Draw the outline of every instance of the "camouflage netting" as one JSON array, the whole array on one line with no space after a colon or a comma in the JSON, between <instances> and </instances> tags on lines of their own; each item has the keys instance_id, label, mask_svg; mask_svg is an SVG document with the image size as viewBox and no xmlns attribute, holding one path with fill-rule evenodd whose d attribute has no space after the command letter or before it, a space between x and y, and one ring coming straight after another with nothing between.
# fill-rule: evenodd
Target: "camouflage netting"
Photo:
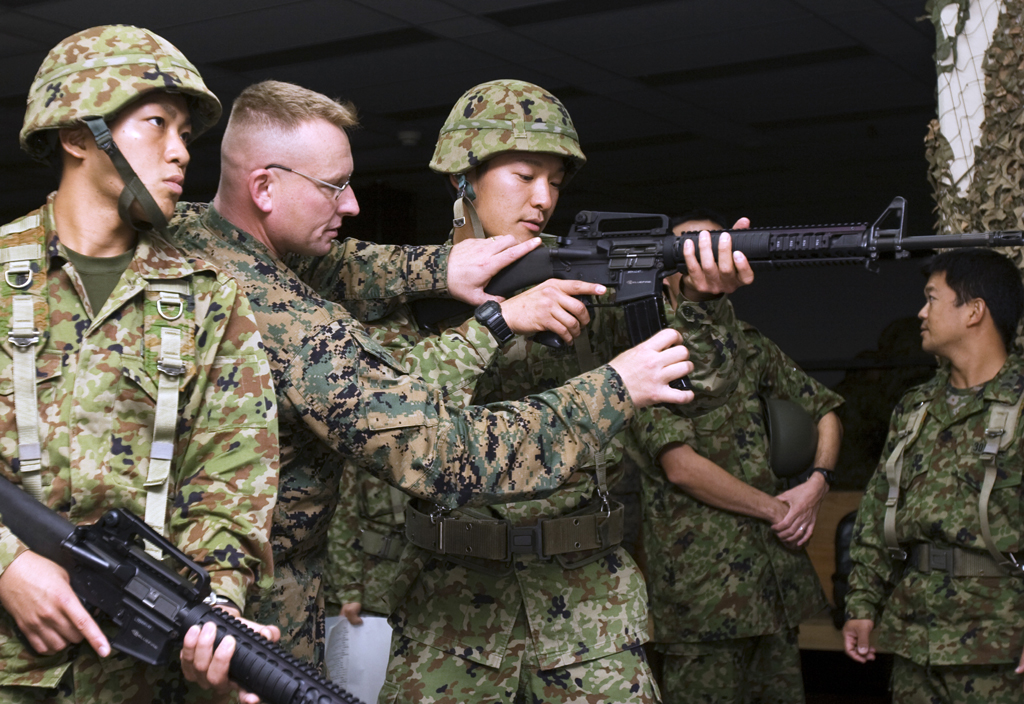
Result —
<instances>
[{"instance_id":1,"label":"camouflage netting","mask_svg":"<svg viewBox=\"0 0 1024 704\"><path fill-rule=\"evenodd\" d=\"M976 148L974 164L970 172L971 183L962 197L951 178L949 165L952 158L952 150L936 119L931 121L925 141L926 155L929 165L928 177L935 194L938 231L954 233L977 231L1024 229L1024 202L1021 186L1024 170L1024 37L1020 22L1024 11L1024 0L1003 0L1003 7L991 45L985 55L983 66L985 77L985 114L980 143ZM950 1L934 0L927 5L940 38L936 56L938 71L945 70L938 64L952 51L951 42L942 42L938 22L939 10ZM1021 264L1022 256L1018 248L1004 252ZM967 5L965 0L958 0L961 6Z\"/></svg>"},{"instance_id":2,"label":"camouflage netting","mask_svg":"<svg viewBox=\"0 0 1024 704\"><path fill-rule=\"evenodd\" d=\"M982 126L980 142L975 148L974 163L966 177L972 179L963 196L951 178L950 168L953 152L936 119L931 120L925 142L929 181L932 185L936 204L936 230L941 233L953 233L1024 229L1024 195L1021 184L1024 177L1024 31L1020 25L1024 13L1024 0L1003 0L997 26L983 62L985 81L985 118ZM938 19L941 7L955 1L963 7L967 0L930 0L927 6L940 39L936 55L937 70L944 70L939 64L951 49L943 47ZM1015 261L1024 270L1024 251L1020 248L1001 248L1001 252ZM1024 347L1024 337L1019 327L1016 342L1017 346Z\"/></svg>"}]
</instances>

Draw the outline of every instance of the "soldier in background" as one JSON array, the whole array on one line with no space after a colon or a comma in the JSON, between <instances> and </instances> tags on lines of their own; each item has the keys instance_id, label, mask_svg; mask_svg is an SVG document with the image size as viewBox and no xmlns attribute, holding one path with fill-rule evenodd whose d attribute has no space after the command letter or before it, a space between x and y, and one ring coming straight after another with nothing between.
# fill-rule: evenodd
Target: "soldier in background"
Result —
<instances>
[{"instance_id":1,"label":"soldier in background","mask_svg":"<svg viewBox=\"0 0 1024 704\"><path fill-rule=\"evenodd\" d=\"M1024 290L1018 270L1008 258L989 250L962 250L938 255L926 266L925 306L920 310L922 350L941 359L939 371L930 381L909 391L894 410L884 451L859 508L850 551L852 562L844 639L846 654L861 664L876 657L869 637L879 624L878 642L893 653L893 702L931 704L1024 702L1024 596L1021 504L1024 469L1020 440L1024 431L1024 367L1013 339L1024 309Z\"/></svg>"},{"instance_id":2,"label":"soldier in background","mask_svg":"<svg viewBox=\"0 0 1024 704\"><path fill-rule=\"evenodd\" d=\"M280 406L282 461L279 498L273 521L275 584L251 609L257 620L282 626L282 646L297 656L321 662L324 636L323 576L327 531L338 500L339 479L345 459L408 492L450 507L508 500L558 487L593 449L604 445L631 417L634 407L667 400L684 402L693 396L670 388L667 383L692 369L677 335L669 331L595 371L520 403L465 409L449 406L442 390L412 375L357 323L344 305L327 300L303 283L283 259L287 255L321 256L328 253L345 216L358 214L358 205L349 183L354 164L345 129L356 125L353 108L292 84L268 81L248 87L235 101L222 144L221 180L212 205L189 207L178 224L175 242L223 266L243 282L266 346ZM353 299L398 299L385 270L406 273L405 291L445 290L450 279L465 287L464 274L445 275L448 248L410 248L402 261L386 261L346 249L333 263L330 294L349 305ZM570 339L581 323L572 311L584 308L571 295L594 292L590 284L567 282L548 298L551 288L506 300L510 326L525 333L551 328ZM459 374L474 375L495 355L499 343L476 321L464 328L459 352L444 363ZM509 238L474 248L500 269L525 249Z\"/></svg>"},{"instance_id":3,"label":"soldier in background","mask_svg":"<svg viewBox=\"0 0 1024 704\"><path fill-rule=\"evenodd\" d=\"M800 621L826 607L821 587L803 546L812 534L818 507L829 488L841 438L841 427L834 411L843 400L803 373L778 347L748 324L742 323L732 351L741 373L725 405L700 417L684 418L663 407L644 409L631 430L655 461L642 467L646 569L654 627L653 649L661 656L663 700L668 703L736 704L751 701L787 704L804 700L796 629ZM800 405L817 423L819 439L812 472L805 482L787 491L771 470L762 396L790 400ZM697 213L673 227L676 233L723 228L704 213ZM681 306L671 320L684 334L706 303ZM667 298L680 302L678 279L668 278Z\"/></svg>"},{"instance_id":4,"label":"soldier in background","mask_svg":"<svg viewBox=\"0 0 1024 704\"><path fill-rule=\"evenodd\" d=\"M329 615L340 615L354 625L362 624L362 615L386 617L393 611L390 595L399 570L401 556L407 543L405 536L405 511L408 495L353 465L343 473L339 495L339 505L328 534L328 565L325 571L326 597Z\"/></svg>"},{"instance_id":5,"label":"soldier in background","mask_svg":"<svg viewBox=\"0 0 1024 704\"><path fill-rule=\"evenodd\" d=\"M404 568L394 594L408 591L393 615L393 654L380 702L461 701L566 701L587 698L618 702L653 702L659 697L643 655L647 624L644 582L631 557L622 548L622 508L608 501L607 488L615 480L620 447L603 451L595 444L592 455L579 458L570 481L548 497L472 510L449 511L420 501L407 511L406 534L412 544L403 557ZM557 204L559 193L585 161L572 121L561 101L537 85L504 79L478 85L458 99L442 129L430 167L448 178L456 194L454 239L509 233L524 241L542 232ZM598 306L590 326L568 347L556 351L529 339L502 332L501 313L484 305L476 313L502 341L501 349L480 379L446 386L451 397L504 403L546 390L609 359L628 342L620 308ZM739 285L737 273L730 250L721 252L722 271L715 266L706 240L702 270L690 249L689 261L701 286ZM412 343L426 334L408 310L390 319L389 333ZM440 345L453 331L449 330L433 340ZM443 365L436 365L437 375L450 375Z\"/></svg>"},{"instance_id":6,"label":"soldier in background","mask_svg":"<svg viewBox=\"0 0 1024 704\"><path fill-rule=\"evenodd\" d=\"M60 164L60 185L41 208L0 228L0 250L5 269L0 326L6 343L0 353L5 389L0 395L0 466L6 477L75 524L91 524L109 509L122 508L138 515L208 571L220 605L237 617L251 586L272 583L269 522L276 495L278 456L276 413L268 365L252 313L236 282L203 261L185 256L160 237L179 197L189 156L186 144L216 123L222 108L195 69L173 45L145 29L105 25L78 32L57 45L44 60L30 90L20 146L33 156ZM189 630L179 660L164 667L145 665L115 650L76 597L62 568L30 551L7 528L0 526L0 699L6 702L177 702L215 698L186 679L227 692L227 668L234 645L230 636L213 652L214 624ZM276 639L276 629L263 628L263 635Z\"/></svg>"}]
</instances>

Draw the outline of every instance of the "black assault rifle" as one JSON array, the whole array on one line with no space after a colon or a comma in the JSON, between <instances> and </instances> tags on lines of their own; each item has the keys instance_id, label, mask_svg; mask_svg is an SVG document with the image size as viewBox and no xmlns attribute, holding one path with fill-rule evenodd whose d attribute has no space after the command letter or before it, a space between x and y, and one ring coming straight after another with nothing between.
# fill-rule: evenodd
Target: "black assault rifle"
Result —
<instances>
[{"instance_id":1,"label":"black assault rifle","mask_svg":"<svg viewBox=\"0 0 1024 704\"><path fill-rule=\"evenodd\" d=\"M687 271L682 248L686 239L697 241L698 232L673 235L666 215L588 211L580 211L567 235L558 237L556 248L539 247L496 274L486 288L487 293L506 297L551 278L583 280L616 289L615 305L623 307L631 345L637 345L664 328L665 322L662 300L662 278L670 273ZM874 223L757 228L730 231L733 250L742 252L752 264L779 267L826 264L863 264L875 271L881 255L903 258L913 251L966 247L1021 246L1024 242L1021 231L903 237L905 200L897 196ZM428 327L470 309L462 303L437 299L413 301L418 322ZM561 340L551 333L541 333L534 338L553 347L561 346ZM715 255L722 230L710 232Z\"/></svg>"},{"instance_id":2,"label":"black assault rifle","mask_svg":"<svg viewBox=\"0 0 1024 704\"><path fill-rule=\"evenodd\" d=\"M216 644L230 634L237 642L228 670L232 680L270 704L362 704L359 700L225 612L206 603L211 592L209 574L131 512L118 509L108 511L95 525L75 526L0 476L0 515L4 525L36 553L62 566L68 572L72 588L89 610L105 615L120 628L111 645L121 651L151 665L166 665L173 650L178 650L185 632L191 626L214 622L217 627ZM173 569L145 552L142 539L156 545L176 565Z\"/></svg>"}]
</instances>

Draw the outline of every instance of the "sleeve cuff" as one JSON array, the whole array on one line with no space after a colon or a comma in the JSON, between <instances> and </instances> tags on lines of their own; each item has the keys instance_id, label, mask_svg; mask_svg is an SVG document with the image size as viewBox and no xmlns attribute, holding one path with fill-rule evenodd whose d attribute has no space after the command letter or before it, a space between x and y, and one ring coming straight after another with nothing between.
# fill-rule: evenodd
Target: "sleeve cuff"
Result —
<instances>
[{"instance_id":1,"label":"sleeve cuff","mask_svg":"<svg viewBox=\"0 0 1024 704\"><path fill-rule=\"evenodd\" d=\"M22 542L6 527L0 525L0 575L2 575L9 565L20 555L28 550L28 547Z\"/></svg>"},{"instance_id":2,"label":"sleeve cuff","mask_svg":"<svg viewBox=\"0 0 1024 704\"><path fill-rule=\"evenodd\" d=\"M627 425L632 421L636 413L636 409L621 377L609 364L576 377L569 381L566 386L571 388L578 404L587 410L596 437L600 447L604 446Z\"/></svg>"}]
</instances>

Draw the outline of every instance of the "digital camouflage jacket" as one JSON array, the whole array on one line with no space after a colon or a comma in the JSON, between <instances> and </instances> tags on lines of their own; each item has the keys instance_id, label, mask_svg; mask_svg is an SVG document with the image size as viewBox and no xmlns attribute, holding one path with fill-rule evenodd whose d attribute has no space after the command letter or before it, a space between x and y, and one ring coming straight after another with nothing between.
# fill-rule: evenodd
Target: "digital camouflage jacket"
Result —
<instances>
[{"instance_id":1,"label":"digital camouflage jacket","mask_svg":"<svg viewBox=\"0 0 1024 704\"><path fill-rule=\"evenodd\" d=\"M193 206L178 226L176 241L188 251L199 251L243 282L266 346L280 406L282 464L279 500L274 516L273 535L276 575L275 596L266 600L268 612L256 611L282 626L284 646L296 652L293 640L303 642L298 654L314 658L313 643L322 648L323 596L320 588L327 531L336 505L343 458L410 493L450 507L512 500L557 487L590 451L589 447L604 445L632 417L633 407L618 375L608 367L580 377L566 386L519 403L461 409L448 406L442 390L411 375L351 317L347 309L316 294L254 237L233 227L211 207ZM443 281L445 273L437 270L431 274Z\"/></svg>"},{"instance_id":2,"label":"digital camouflage jacket","mask_svg":"<svg viewBox=\"0 0 1024 704\"><path fill-rule=\"evenodd\" d=\"M41 226L21 231L17 224L0 239L0 249L25 242L44 240L47 318L37 318L36 326L46 332L37 354L37 389L45 503L75 523L90 523L115 506L145 516L146 489L158 376L156 361L160 338L154 294L146 291L147 282L186 279L192 288L184 312L194 332L181 348L186 374L181 377L176 439L168 492L166 534L173 543L209 571L214 589L241 606L254 582L267 588L271 581L270 519L277 493L278 446L276 412L269 367L250 308L235 281L202 261L185 256L151 233L140 233L134 257L101 311L93 311L84 298L84 287L54 229L52 199L39 211ZM100 685L131 700L149 700L137 688L161 680L171 668L144 667L121 653L100 660L85 643L49 657L36 655L18 639L12 617L0 610L0 684L54 686L72 666L77 697L94 698ZM4 329L0 362L0 464L6 477L18 484L18 440L13 399L11 349ZM6 528L0 527L0 568L5 569L26 548ZM11 289L3 282L3 328L10 326ZM162 689L168 702L178 698L170 689Z\"/></svg>"},{"instance_id":3,"label":"digital camouflage jacket","mask_svg":"<svg viewBox=\"0 0 1024 704\"><path fill-rule=\"evenodd\" d=\"M977 389L955 390L949 384L949 372L941 368L933 379L907 393L894 411L883 456L860 505L851 548L853 564L847 607L847 618L870 619L877 623L879 644L918 664L929 666L1002 664L1018 662L1024 645L1024 581L1018 576L994 577L952 577L940 569L925 574L912 567L902 568L889 557L882 530L888 486L884 465L896 444L908 414L922 402L930 402L918 438L905 449L896 527L900 544L929 543L941 548L958 547L988 555L980 530L979 496L985 470L980 456L992 403L1015 404L1024 390L1024 365L1019 354L1012 354L996 377ZM1000 552L1022 552L1022 513L1024 462L1020 438L1024 436L1024 415L1017 419L1015 441L996 457L998 476L988 504L992 535Z\"/></svg>"},{"instance_id":4,"label":"digital camouflage jacket","mask_svg":"<svg viewBox=\"0 0 1024 704\"><path fill-rule=\"evenodd\" d=\"M724 405L696 419L685 419L662 407L643 409L633 427L640 445L649 451L654 462L641 466L645 513L644 538L655 642L668 650L672 644L714 641L766 635L797 626L800 621L826 606L819 581L805 552L786 549L766 522L708 506L669 482L656 460L662 449L670 443L683 443L751 486L774 496L785 489L769 468L769 448L759 393L799 403L816 421L841 404L842 399L802 372L778 347L751 326L740 323L742 332L731 339L733 360L740 373ZM676 319L684 333L691 322L702 320L704 304L683 307Z\"/></svg>"}]
</instances>

